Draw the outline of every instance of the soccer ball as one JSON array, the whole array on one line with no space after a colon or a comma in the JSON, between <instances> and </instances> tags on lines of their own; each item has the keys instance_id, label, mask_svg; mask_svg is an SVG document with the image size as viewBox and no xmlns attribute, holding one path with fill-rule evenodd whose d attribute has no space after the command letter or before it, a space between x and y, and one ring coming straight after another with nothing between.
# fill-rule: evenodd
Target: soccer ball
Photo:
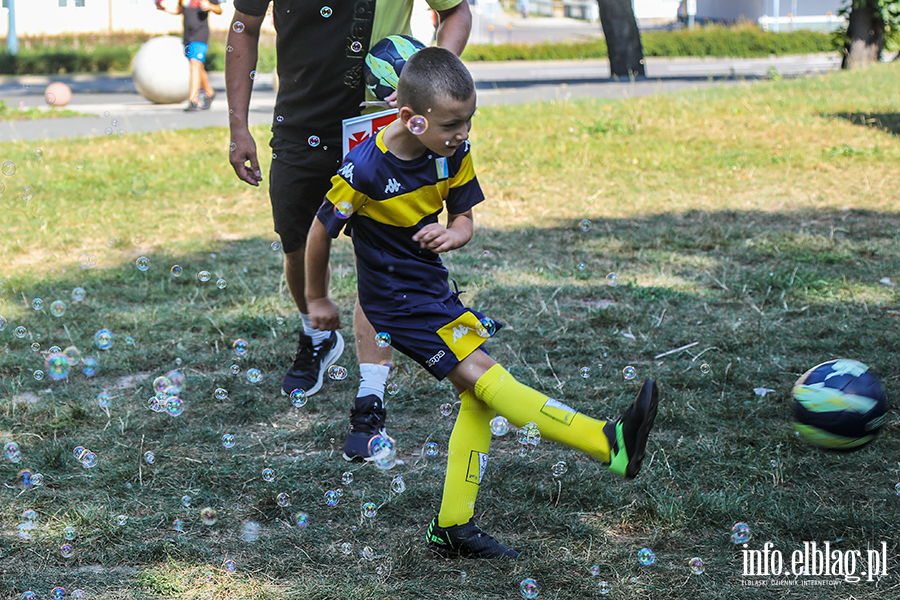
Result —
<instances>
[{"instance_id":1,"label":"soccer ball","mask_svg":"<svg viewBox=\"0 0 900 600\"><path fill-rule=\"evenodd\" d=\"M373 45L366 57L364 70L366 87L370 90L377 99L382 100L396 90L401 71L407 60L416 52L425 47L422 43L414 38L404 35L391 35Z\"/></svg>"},{"instance_id":2,"label":"soccer ball","mask_svg":"<svg viewBox=\"0 0 900 600\"><path fill-rule=\"evenodd\" d=\"M874 440L884 423L888 404L885 393L878 379L866 365L854 360L841 359L826 362L814 367L801 376L794 385L792 392L795 399L793 421L794 428L804 440L818 447L833 450L850 451L858 449Z\"/></svg>"}]
</instances>

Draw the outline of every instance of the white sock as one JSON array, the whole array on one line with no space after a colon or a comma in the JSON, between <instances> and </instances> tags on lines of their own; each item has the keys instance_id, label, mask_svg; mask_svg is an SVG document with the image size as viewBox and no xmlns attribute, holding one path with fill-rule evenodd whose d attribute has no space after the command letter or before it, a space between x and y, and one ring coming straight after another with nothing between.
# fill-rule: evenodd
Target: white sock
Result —
<instances>
[{"instance_id":1,"label":"white sock","mask_svg":"<svg viewBox=\"0 0 900 600\"><path fill-rule=\"evenodd\" d=\"M321 331L312 327L309 314L300 313L301 320L303 324L304 333L312 339L313 346L318 346L327 339L331 335L331 331Z\"/></svg>"},{"instance_id":2,"label":"white sock","mask_svg":"<svg viewBox=\"0 0 900 600\"><path fill-rule=\"evenodd\" d=\"M362 363L359 365L361 378L357 397L361 397L369 395L376 395L383 403L385 386L390 370L390 366L370 363Z\"/></svg>"}]
</instances>

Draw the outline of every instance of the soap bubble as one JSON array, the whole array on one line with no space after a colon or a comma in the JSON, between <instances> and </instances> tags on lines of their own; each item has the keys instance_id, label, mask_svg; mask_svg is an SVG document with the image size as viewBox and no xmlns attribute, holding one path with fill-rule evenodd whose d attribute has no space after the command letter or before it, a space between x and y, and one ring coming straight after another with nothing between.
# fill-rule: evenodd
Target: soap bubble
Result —
<instances>
[{"instance_id":1,"label":"soap bubble","mask_svg":"<svg viewBox=\"0 0 900 600\"><path fill-rule=\"evenodd\" d=\"M415 135L422 135L428 128L428 121L424 116L418 115L413 115L409 120L407 126L408 130Z\"/></svg>"},{"instance_id":2,"label":"soap bubble","mask_svg":"<svg viewBox=\"0 0 900 600\"><path fill-rule=\"evenodd\" d=\"M109 350L112 346L114 337L112 333L109 329L104 328L95 333L94 340L97 347L102 350Z\"/></svg>"},{"instance_id":3,"label":"soap bubble","mask_svg":"<svg viewBox=\"0 0 900 600\"><path fill-rule=\"evenodd\" d=\"M54 600L61 600L65 598L66 594L66 590L61 587L55 587L51 592L51 598Z\"/></svg>"},{"instance_id":4,"label":"soap bubble","mask_svg":"<svg viewBox=\"0 0 900 600\"><path fill-rule=\"evenodd\" d=\"M346 379L348 375L348 371L345 367L337 365L333 365L328 368L328 375L330 379L338 381L342 381Z\"/></svg>"},{"instance_id":5,"label":"soap bubble","mask_svg":"<svg viewBox=\"0 0 900 600\"><path fill-rule=\"evenodd\" d=\"M234 560L227 559L223 563L223 568L226 573L234 573L236 569L236 565Z\"/></svg>"},{"instance_id":6,"label":"soap bubble","mask_svg":"<svg viewBox=\"0 0 900 600\"><path fill-rule=\"evenodd\" d=\"M256 368L249 368L246 375L248 383L259 383L262 378L262 374L260 370Z\"/></svg>"},{"instance_id":7,"label":"soap bubble","mask_svg":"<svg viewBox=\"0 0 900 600\"><path fill-rule=\"evenodd\" d=\"M579 262L578 264L577 262L576 269L579 271L584 271L586 268L586 264L583 262Z\"/></svg>"},{"instance_id":8,"label":"soap bubble","mask_svg":"<svg viewBox=\"0 0 900 600\"><path fill-rule=\"evenodd\" d=\"M232 29L237 33L242 33L244 30L244 24L240 21L235 21L232 25Z\"/></svg>"},{"instance_id":9,"label":"soap bubble","mask_svg":"<svg viewBox=\"0 0 900 600\"><path fill-rule=\"evenodd\" d=\"M333 507L337 505L339 500L338 494L333 490L329 490L324 495L326 506Z\"/></svg>"},{"instance_id":10,"label":"soap bubble","mask_svg":"<svg viewBox=\"0 0 900 600\"><path fill-rule=\"evenodd\" d=\"M9 442L5 444L5 452L6 456L11 462L16 463L20 462L21 458L21 453L18 444L15 442Z\"/></svg>"},{"instance_id":11,"label":"soap bubble","mask_svg":"<svg viewBox=\"0 0 900 600\"><path fill-rule=\"evenodd\" d=\"M182 372L177 370L172 370L166 374L166 378L168 381L168 386L164 391L170 395L178 395L184 388L186 377ZM180 365L180 359L176 359L176 363Z\"/></svg>"},{"instance_id":12,"label":"soap bubble","mask_svg":"<svg viewBox=\"0 0 900 600\"><path fill-rule=\"evenodd\" d=\"M144 194L148 188L146 181L141 176L135 176L132 181L131 191L133 194L140 195ZM111 135L111 129L110 132Z\"/></svg>"},{"instance_id":13,"label":"soap bubble","mask_svg":"<svg viewBox=\"0 0 900 600\"><path fill-rule=\"evenodd\" d=\"M72 526L68 526L64 528L63 532L65 539L70 541L75 539L76 535L76 529Z\"/></svg>"},{"instance_id":14,"label":"soap bubble","mask_svg":"<svg viewBox=\"0 0 900 600\"><path fill-rule=\"evenodd\" d=\"M234 435L230 434L225 434L222 438L222 443L224 447L229 449L234 447L235 443Z\"/></svg>"},{"instance_id":15,"label":"soap bubble","mask_svg":"<svg viewBox=\"0 0 900 600\"><path fill-rule=\"evenodd\" d=\"M618 275L615 273L609 273L606 277L606 281L607 285L611 287L615 287L618 285L619 279Z\"/></svg>"},{"instance_id":16,"label":"soap bubble","mask_svg":"<svg viewBox=\"0 0 900 600\"><path fill-rule=\"evenodd\" d=\"M491 430L493 435L502 436L506 434L509 430L509 424L506 418L498 415L491 420L490 425Z\"/></svg>"},{"instance_id":17,"label":"soap bubble","mask_svg":"<svg viewBox=\"0 0 900 600\"><path fill-rule=\"evenodd\" d=\"M489 318L485 317L480 319L478 325L476 325L476 330L480 337L484 337L487 338L493 336L496 331L496 325L494 321Z\"/></svg>"},{"instance_id":18,"label":"soap bubble","mask_svg":"<svg viewBox=\"0 0 900 600\"><path fill-rule=\"evenodd\" d=\"M353 482L353 473L348 471L348 472L343 472L341 481L343 485L348 486Z\"/></svg>"},{"instance_id":19,"label":"soap bubble","mask_svg":"<svg viewBox=\"0 0 900 600\"><path fill-rule=\"evenodd\" d=\"M231 373L234 375L238 375L240 372L240 366L237 364L232 364L230 368Z\"/></svg>"},{"instance_id":20,"label":"soap bubble","mask_svg":"<svg viewBox=\"0 0 900 600\"><path fill-rule=\"evenodd\" d=\"M183 520L181 519L176 518L173 522L173 527L172 525L173 530L179 532L183 532L184 526Z\"/></svg>"},{"instance_id":21,"label":"soap bubble","mask_svg":"<svg viewBox=\"0 0 900 600\"><path fill-rule=\"evenodd\" d=\"M75 166L76 170L80 171L84 170L85 166L85 160L82 158L80 158L75 160Z\"/></svg>"},{"instance_id":22,"label":"soap bubble","mask_svg":"<svg viewBox=\"0 0 900 600\"><path fill-rule=\"evenodd\" d=\"M399 392L399 388L398 384L391 382L386 385L386 391L389 395L393 396L397 394Z\"/></svg>"},{"instance_id":23,"label":"soap bubble","mask_svg":"<svg viewBox=\"0 0 900 600\"><path fill-rule=\"evenodd\" d=\"M206 526L210 526L214 525L217 521L218 516L216 510L210 507L204 507L200 512L200 516L202 524Z\"/></svg>"},{"instance_id":24,"label":"soap bubble","mask_svg":"<svg viewBox=\"0 0 900 600\"><path fill-rule=\"evenodd\" d=\"M85 592L84 591L80 589L72 590L71 597L74 600L84 600L85 596Z\"/></svg>"},{"instance_id":25,"label":"soap bubble","mask_svg":"<svg viewBox=\"0 0 900 600\"><path fill-rule=\"evenodd\" d=\"M609 593L611 588L607 581L600 581L598 585L598 590L600 594L605 595Z\"/></svg>"},{"instance_id":26,"label":"soap bubble","mask_svg":"<svg viewBox=\"0 0 900 600\"><path fill-rule=\"evenodd\" d=\"M90 451L86 451L81 459L82 466L87 469L92 468L97 465L97 455Z\"/></svg>"},{"instance_id":27,"label":"soap bubble","mask_svg":"<svg viewBox=\"0 0 900 600\"><path fill-rule=\"evenodd\" d=\"M44 379L45 374L43 370L38 369L33 372L33 376L35 380L40 381Z\"/></svg>"},{"instance_id":28,"label":"soap bubble","mask_svg":"<svg viewBox=\"0 0 900 600\"><path fill-rule=\"evenodd\" d=\"M438 445L434 442L430 442L425 444L423 452L426 456L432 457L437 456L438 452Z\"/></svg>"},{"instance_id":29,"label":"soap bubble","mask_svg":"<svg viewBox=\"0 0 900 600\"><path fill-rule=\"evenodd\" d=\"M710 365L706 363L702 363L700 366L700 370L702 374L706 374L710 373L711 369Z\"/></svg>"},{"instance_id":30,"label":"soap bubble","mask_svg":"<svg viewBox=\"0 0 900 600\"><path fill-rule=\"evenodd\" d=\"M1 331L5 330L8 324L8 320L4 317L0 315L0 331Z\"/></svg>"},{"instance_id":31,"label":"soap bubble","mask_svg":"<svg viewBox=\"0 0 900 600\"><path fill-rule=\"evenodd\" d=\"M135 262L137 269L142 272L146 272L150 267L150 259L144 256L140 256Z\"/></svg>"},{"instance_id":32,"label":"soap bubble","mask_svg":"<svg viewBox=\"0 0 900 600\"><path fill-rule=\"evenodd\" d=\"M249 346L248 342L243 339L238 339L233 342L233 349L236 354L240 356L244 355L248 352Z\"/></svg>"},{"instance_id":33,"label":"soap bubble","mask_svg":"<svg viewBox=\"0 0 900 600\"><path fill-rule=\"evenodd\" d=\"M38 352L40 349L40 344L37 342L35 342L31 344L31 348L32 352Z\"/></svg>"},{"instance_id":34,"label":"soap bubble","mask_svg":"<svg viewBox=\"0 0 900 600\"><path fill-rule=\"evenodd\" d=\"M264 468L262 471L262 477L264 481L269 482L273 482L275 478L275 471L270 468Z\"/></svg>"},{"instance_id":35,"label":"soap bubble","mask_svg":"<svg viewBox=\"0 0 900 600\"><path fill-rule=\"evenodd\" d=\"M202 271L199 271L197 277L199 281L203 282L207 282L211 279L211 275L208 271L204 270L200 270Z\"/></svg>"},{"instance_id":36,"label":"soap bubble","mask_svg":"<svg viewBox=\"0 0 900 600\"><path fill-rule=\"evenodd\" d=\"M60 551L61 555L65 558L71 558L73 555L73 549L71 544L66 543L61 546Z\"/></svg>"},{"instance_id":37,"label":"soap bubble","mask_svg":"<svg viewBox=\"0 0 900 600\"><path fill-rule=\"evenodd\" d=\"M391 483L391 489L394 493L399 494L404 492L406 488L405 483L402 476L398 476L393 479Z\"/></svg>"},{"instance_id":38,"label":"soap bubble","mask_svg":"<svg viewBox=\"0 0 900 600\"><path fill-rule=\"evenodd\" d=\"M16 337L20 339L25 337L27 333L27 329L23 326L19 326L15 329L14 333Z\"/></svg>"},{"instance_id":39,"label":"soap bubble","mask_svg":"<svg viewBox=\"0 0 900 600\"><path fill-rule=\"evenodd\" d=\"M304 512L299 512L294 515L294 522L298 528L302 529L307 527L309 523L309 515Z\"/></svg>"},{"instance_id":40,"label":"soap bubble","mask_svg":"<svg viewBox=\"0 0 900 600\"><path fill-rule=\"evenodd\" d=\"M343 554L348 555L352 553L352 546L349 542L345 542L341 544L341 550Z\"/></svg>"},{"instance_id":41,"label":"soap bubble","mask_svg":"<svg viewBox=\"0 0 900 600\"><path fill-rule=\"evenodd\" d=\"M279 241L275 241L271 243L270 247L273 252L278 252L281 248L281 244Z\"/></svg>"},{"instance_id":42,"label":"soap bubble","mask_svg":"<svg viewBox=\"0 0 900 600\"><path fill-rule=\"evenodd\" d=\"M648 566L654 564L656 560L656 556L651 549L645 547L638 551L638 560L641 565Z\"/></svg>"},{"instance_id":43,"label":"soap bubble","mask_svg":"<svg viewBox=\"0 0 900 600\"><path fill-rule=\"evenodd\" d=\"M311 135L313 136L309 136L307 141L310 147L318 147L321 141L319 137L315 135Z\"/></svg>"},{"instance_id":44,"label":"soap bubble","mask_svg":"<svg viewBox=\"0 0 900 600\"><path fill-rule=\"evenodd\" d=\"M285 493L279 493L276 497L276 501L279 506L283 507L287 507L291 505L291 500L289 494Z\"/></svg>"},{"instance_id":45,"label":"soap bubble","mask_svg":"<svg viewBox=\"0 0 900 600\"><path fill-rule=\"evenodd\" d=\"M592 576L596 576L600 573L600 569L599 565L593 565L589 568L589 572Z\"/></svg>"},{"instance_id":46,"label":"soap bubble","mask_svg":"<svg viewBox=\"0 0 900 600\"><path fill-rule=\"evenodd\" d=\"M590 220L586 219L584 219L579 222L579 227L582 232L586 232L590 231L592 225Z\"/></svg>"},{"instance_id":47,"label":"soap bubble","mask_svg":"<svg viewBox=\"0 0 900 600\"><path fill-rule=\"evenodd\" d=\"M376 333L375 341L376 345L381 348L385 348L391 344L391 337L389 333L384 332Z\"/></svg>"},{"instance_id":48,"label":"soap bubble","mask_svg":"<svg viewBox=\"0 0 900 600\"><path fill-rule=\"evenodd\" d=\"M153 465L155 462L155 456L153 452L151 451L147 451L144 455L144 461L149 465Z\"/></svg>"},{"instance_id":49,"label":"soap bubble","mask_svg":"<svg viewBox=\"0 0 900 600\"><path fill-rule=\"evenodd\" d=\"M387 435L377 434L370 438L368 443L369 459L372 462L380 469L385 470L392 468L396 461L396 450L394 440Z\"/></svg>"},{"instance_id":50,"label":"soap bubble","mask_svg":"<svg viewBox=\"0 0 900 600\"><path fill-rule=\"evenodd\" d=\"M334 209L335 215L340 219L347 219L352 215L353 211L353 206L351 202L345 201L340 201L335 204Z\"/></svg>"},{"instance_id":51,"label":"soap bubble","mask_svg":"<svg viewBox=\"0 0 900 600\"><path fill-rule=\"evenodd\" d=\"M51 314L55 317L62 317L65 313L67 308L65 303L61 300L57 300L52 302L50 306L50 310Z\"/></svg>"},{"instance_id":52,"label":"soap bubble","mask_svg":"<svg viewBox=\"0 0 900 600\"><path fill-rule=\"evenodd\" d=\"M98 404L101 408L108 408L111 403L111 397L109 393L104 391L104 392L99 393L96 400Z\"/></svg>"},{"instance_id":53,"label":"soap bubble","mask_svg":"<svg viewBox=\"0 0 900 600\"><path fill-rule=\"evenodd\" d=\"M155 378L153 382L153 389L158 393L163 393L164 395L166 389L171 385L167 377L162 375Z\"/></svg>"},{"instance_id":54,"label":"soap bubble","mask_svg":"<svg viewBox=\"0 0 900 600\"><path fill-rule=\"evenodd\" d=\"M45 360L45 366L47 374L52 380L57 381L65 379L68 374L70 366L66 355L57 352L48 355Z\"/></svg>"},{"instance_id":55,"label":"soap bubble","mask_svg":"<svg viewBox=\"0 0 900 600\"><path fill-rule=\"evenodd\" d=\"M191 502L192 500L191 496L187 495L184 495L181 499L181 503L183 507L188 508L191 506Z\"/></svg>"},{"instance_id":56,"label":"soap bubble","mask_svg":"<svg viewBox=\"0 0 900 600\"><path fill-rule=\"evenodd\" d=\"M327 6L323 6L320 10L320 15L324 18L329 18L333 13L333 11L331 7Z\"/></svg>"},{"instance_id":57,"label":"soap bubble","mask_svg":"<svg viewBox=\"0 0 900 600\"><path fill-rule=\"evenodd\" d=\"M585 379L590 378L591 375L591 371L590 367L583 367L580 369L580 373L581 377Z\"/></svg>"},{"instance_id":58,"label":"soap bubble","mask_svg":"<svg viewBox=\"0 0 900 600\"><path fill-rule=\"evenodd\" d=\"M243 524L242 531L242 540L249 542L254 542L259 538L261 531L261 527L259 523L254 521L248 521Z\"/></svg>"},{"instance_id":59,"label":"soap bubble","mask_svg":"<svg viewBox=\"0 0 900 600\"><path fill-rule=\"evenodd\" d=\"M291 402L294 407L300 408L304 406L308 402L308 397L304 390L296 389L291 392L290 397Z\"/></svg>"},{"instance_id":60,"label":"soap bubble","mask_svg":"<svg viewBox=\"0 0 900 600\"><path fill-rule=\"evenodd\" d=\"M13 176L16 172L16 164L12 161L5 161L0 168L3 174L7 176Z\"/></svg>"},{"instance_id":61,"label":"soap bubble","mask_svg":"<svg viewBox=\"0 0 900 600\"><path fill-rule=\"evenodd\" d=\"M78 302L82 302L86 295L86 291L80 287L76 287L72 290L71 294L73 301Z\"/></svg>"},{"instance_id":62,"label":"soap bubble","mask_svg":"<svg viewBox=\"0 0 900 600\"><path fill-rule=\"evenodd\" d=\"M900 482L899 482L895 485L894 489L897 495L900 496Z\"/></svg>"},{"instance_id":63,"label":"soap bubble","mask_svg":"<svg viewBox=\"0 0 900 600\"><path fill-rule=\"evenodd\" d=\"M183 402L180 398L176 397L172 397L167 400L165 405L166 411L170 416L175 417L180 416L183 412L184 408L183 406Z\"/></svg>"},{"instance_id":64,"label":"soap bubble","mask_svg":"<svg viewBox=\"0 0 900 600\"><path fill-rule=\"evenodd\" d=\"M695 558L691 558L689 562L691 570L694 574L699 575L704 572L704 565L702 560L698 557L693 557Z\"/></svg>"},{"instance_id":65,"label":"soap bubble","mask_svg":"<svg viewBox=\"0 0 900 600\"><path fill-rule=\"evenodd\" d=\"M92 356L87 356L82 359L82 372L85 376L89 377L93 377L96 373L96 369L98 365L98 361Z\"/></svg>"},{"instance_id":66,"label":"soap bubble","mask_svg":"<svg viewBox=\"0 0 900 600\"><path fill-rule=\"evenodd\" d=\"M563 461L559 461L552 466L551 471L553 477L558 478L563 476L567 471L567 464Z\"/></svg>"},{"instance_id":67,"label":"soap bubble","mask_svg":"<svg viewBox=\"0 0 900 600\"><path fill-rule=\"evenodd\" d=\"M520 591L523 597L528 599L532 599L537 597L539 593L539 587L536 581L532 578L528 578L521 581L520 586Z\"/></svg>"},{"instance_id":68,"label":"soap bubble","mask_svg":"<svg viewBox=\"0 0 900 600\"><path fill-rule=\"evenodd\" d=\"M636 369L632 366L628 365L622 371L624 379L631 380L635 378L636 374Z\"/></svg>"},{"instance_id":69,"label":"soap bubble","mask_svg":"<svg viewBox=\"0 0 900 600\"><path fill-rule=\"evenodd\" d=\"M221 290L221 289L225 289L227 285L227 281L223 278L219 278L216 283L217 288Z\"/></svg>"},{"instance_id":70,"label":"soap bubble","mask_svg":"<svg viewBox=\"0 0 900 600\"><path fill-rule=\"evenodd\" d=\"M449 403L444 403L439 406L439 411L441 415L446 417L451 415L453 411L453 406Z\"/></svg>"},{"instance_id":71,"label":"soap bubble","mask_svg":"<svg viewBox=\"0 0 900 600\"><path fill-rule=\"evenodd\" d=\"M732 529L731 540L733 544L742 544L747 542L751 537L751 529L749 525L742 522L738 522L733 525Z\"/></svg>"},{"instance_id":72,"label":"soap bubble","mask_svg":"<svg viewBox=\"0 0 900 600\"><path fill-rule=\"evenodd\" d=\"M177 278L181 276L183 272L183 268L180 266L176 264L171 267L170 272L172 276Z\"/></svg>"},{"instance_id":73,"label":"soap bubble","mask_svg":"<svg viewBox=\"0 0 900 600\"><path fill-rule=\"evenodd\" d=\"M40 311L43 307L43 300L40 298L35 298L32 302L32 308L36 311Z\"/></svg>"},{"instance_id":74,"label":"soap bubble","mask_svg":"<svg viewBox=\"0 0 900 600\"><path fill-rule=\"evenodd\" d=\"M83 253L79 256L78 265L83 269L88 269L96 265L97 261L97 257L93 254L87 253Z\"/></svg>"},{"instance_id":75,"label":"soap bubble","mask_svg":"<svg viewBox=\"0 0 900 600\"><path fill-rule=\"evenodd\" d=\"M228 393L226 389L222 388L217 388L214 393L216 400L223 401L227 399Z\"/></svg>"},{"instance_id":76,"label":"soap bubble","mask_svg":"<svg viewBox=\"0 0 900 600\"><path fill-rule=\"evenodd\" d=\"M363 504L362 509L362 515L368 518L372 518L376 516L377 512L377 508L375 504L370 502L368 502Z\"/></svg>"}]
</instances>

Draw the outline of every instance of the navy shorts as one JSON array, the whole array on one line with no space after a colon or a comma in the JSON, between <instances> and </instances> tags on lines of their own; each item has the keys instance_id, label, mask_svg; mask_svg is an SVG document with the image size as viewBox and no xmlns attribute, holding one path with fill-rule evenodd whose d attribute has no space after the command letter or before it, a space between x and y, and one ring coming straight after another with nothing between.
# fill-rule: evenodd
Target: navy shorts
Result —
<instances>
[{"instance_id":1,"label":"navy shorts","mask_svg":"<svg viewBox=\"0 0 900 600\"><path fill-rule=\"evenodd\" d=\"M502 323L490 319L480 312L466 308L455 294L445 301L427 304L408 309L400 309L382 312L363 305L363 310L376 332L390 334L391 346L417 362L439 380L444 379L449 372L471 353L479 349L482 344L502 327Z\"/></svg>"},{"instance_id":2,"label":"navy shorts","mask_svg":"<svg viewBox=\"0 0 900 600\"><path fill-rule=\"evenodd\" d=\"M320 144L314 148L307 143L297 143L273 137L270 144L274 153L269 175L269 189L273 212L274 228L281 238L282 248L285 253L295 252L305 245L309 230L317 212L331 186L331 179L336 173L341 164L341 144L337 143L327 148Z\"/></svg>"}]
</instances>

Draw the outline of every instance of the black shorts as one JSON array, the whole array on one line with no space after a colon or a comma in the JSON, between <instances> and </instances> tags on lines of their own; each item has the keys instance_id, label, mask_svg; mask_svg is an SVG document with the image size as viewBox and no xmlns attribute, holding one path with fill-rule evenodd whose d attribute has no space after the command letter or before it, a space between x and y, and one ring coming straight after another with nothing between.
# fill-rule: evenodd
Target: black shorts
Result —
<instances>
[{"instance_id":1,"label":"black shorts","mask_svg":"<svg viewBox=\"0 0 900 600\"><path fill-rule=\"evenodd\" d=\"M504 325L486 317L482 313L466 308L454 294L446 301L427 304L410 309L379 311L363 306L363 310L376 332L390 334L391 346L417 362L440 381L463 359L476 350Z\"/></svg>"},{"instance_id":2,"label":"black shorts","mask_svg":"<svg viewBox=\"0 0 900 600\"><path fill-rule=\"evenodd\" d=\"M270 196L273 212L274 228L280 237L284 253L295 252L305 245L310 227L331 185L330 181L340 167L342 161L340 144L312 147L307 143L300 144L280 138L273 137L270 143L273 151L269 182Z\"/></svg>"}]
</instances>

